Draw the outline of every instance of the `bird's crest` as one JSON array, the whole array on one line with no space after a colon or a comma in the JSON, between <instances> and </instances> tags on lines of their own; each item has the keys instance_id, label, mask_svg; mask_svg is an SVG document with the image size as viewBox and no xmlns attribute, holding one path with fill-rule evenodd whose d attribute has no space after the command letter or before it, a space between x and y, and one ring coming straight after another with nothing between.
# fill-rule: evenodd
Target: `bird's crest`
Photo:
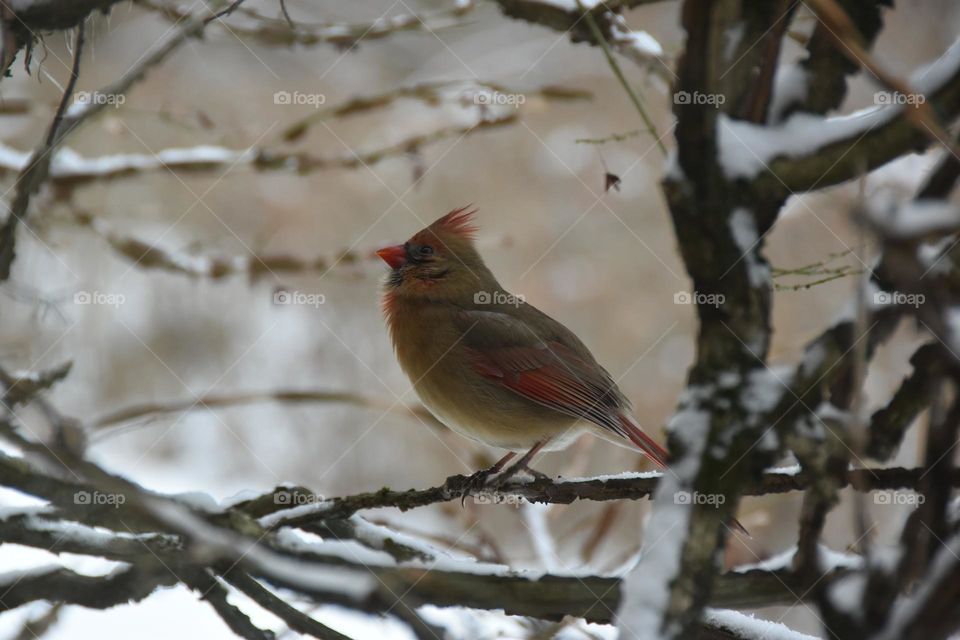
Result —
<instances>
[{"instance_id":1,"label":"bird's crest","mask_svg":"<svg viewBox=\"0 0 960 640\"><path fill-rule=\"evenodd\" d=\"M478 210L471 208L472 204L467 206L455 209L433 222L428 228L435 233L443 232L468 239L472 239L479 228L474 223L474 216Z\"/></svg>"}]
</instances>

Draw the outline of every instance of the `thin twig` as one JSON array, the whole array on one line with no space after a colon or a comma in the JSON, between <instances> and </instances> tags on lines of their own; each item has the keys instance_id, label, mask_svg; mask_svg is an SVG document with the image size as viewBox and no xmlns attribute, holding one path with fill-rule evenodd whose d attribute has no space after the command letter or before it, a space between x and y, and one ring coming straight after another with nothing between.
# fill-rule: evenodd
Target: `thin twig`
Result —
<instances>
[{"instance_id":1,"label":"thin twig","mask_svg":"<svg viewBox=\"0 0 960 640\"><path fill-rule=\"evenodd\" d=\"M652 120L642 102L624 75L611 50L603 34L596 23L593 14L585 9L578 0L578 5L583 13L584 18L596 41L601 48L612 71L628 95L644 122L648 131L654 138L658 147L663 154L667 155L667 149L658 133Z\"/></svg>"},{"instance_id":2,"label":"thin twig","mask_svg":"<svg viewBox=\"0 0 960 640\"><path fill-rule=\"evenodd\" d=\"M195 410L208 410L214 408L223 408L268 402L291 403L342 403L364 408L374 409L424 420L435 420L423 408L399 405L356 393L320 390L281 390L231 394L209 394L190 400L183 400L164 403L147 403L129 406L98 417L91 422L90 427L98 430L149 417Z\"/></svg>"},{"instance_id":3,"label":"thin twig","mask_svg":"<svg viewBox=\"0 0 960 640\"><path fill-rule=\"evenodd\" d=\"M55 130L52 125L43 145L38 148L18 178L18 187L8 218L0 232L0 282L9 278L11 267L15 257L16 226L26 217L32 196L49 177L53 154L64 139L86 120L106 108L107 101L94 100L71 113L62 111ZM189 38L198 35L202 30L205 23L187 18L178 31L152 53L141 58L138 64L125 73L120 79L98 92L107 95L123 95L129 88L143 77L147 70L161 62ZM80 58L82 39L78 34L78 44L75 48L75 60ZM65 92L61 104L68 102L71 96Z\"/></svg>"},{"instance_id":4,"label":"thin twig","mask_svg":"<svg viewBox=\"0 0 960 640\"><path fill-rule=\"evenodd\" d=\"M26 166L18 175L16 192L8 217L0 231L0 281L8 280L15 255L15 242L17 227L28 214L29 205L33 193L37 192L49 173L49 168L53 153L68 131L63 129L64 115L72 98L78 77L84 42L84 25L82 21L77 28L74 47L74 55L70 77L61 98L43 144L35 150Z\"/></svg>"},{"instance_id":5,"label":"thin twig","mask_svg":"<svg viewBox=\"0 0 960 640\"><path fill-rule=\"evenodd\" d=\"M348 637L323 624L292 606L244 572L237 570L230 570L223 575L224 579L237 589L242 592L268 611L279 617L291 630L323 640L352 640Z\"/></svg>"},{"instance_id":6,"label":"thin twig","mask_svg":"<svg viewBox=\"0 0 960 640\"><path fill-rule=\"evenodd\" d=\"M283 16L292 31L295 31L297 28L288 11L285 0L279 0L279 5Z\"/></svg>"}]
</instances>

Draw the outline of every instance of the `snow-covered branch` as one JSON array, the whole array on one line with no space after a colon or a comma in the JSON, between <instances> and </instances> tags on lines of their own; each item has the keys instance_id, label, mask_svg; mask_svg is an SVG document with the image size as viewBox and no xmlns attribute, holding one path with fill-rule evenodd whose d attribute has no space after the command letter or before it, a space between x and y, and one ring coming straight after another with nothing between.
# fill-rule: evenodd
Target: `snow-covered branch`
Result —
<instances>
[{"instance_id":1,"label":"snow-covered branch","mask_svg":"<svg viewBox=\"0 0 960 640\"><path fill-rule=\"evenodd\" d=\"M618 577L549 575L535 572L517 572L435 547L431 543L375 525L357 516L330 513L328 517L360 529L350 538L329 534L323 539L300 532L309 526L291 519L276 524L267 533L250 528L255 505L277 505L276 492L255 499L218 505L209 499L143 494L112 504L119 521L100 519L96 510L78 511L86 523L61 518L54 507L7 511L0 518L0 540L46 550L98 557L119 563L113 571L101 576L86 575L58 566L4 575L1 579L9 587L2 604L9 609L37 599L50 599L100 609L145 597L154 589L184 581L194 587L206 571L262 601L284 609L274 589L278 587L365 611L389 611L396 603L388 594L408 593L414 602L439 606L466 606L550 619L573 615L599 622L610 622L621 596ZM786 553L780 560L756 566L746 566L720 576L710 604L720 607L747 607L795 602L796 583ZM141 504L152 504L155 531L143 534L117 531L121 523L142 520ZM828 585L857 567L856 559L834 554L837 559L821 577ZM56 503L63 497L39 481L30 488L15 487ZM97 491L94 486L70 483L72 491ZM396 549L404 546L417 552L397 556Z\"/></svg>"},{"instance_id":2,"label":"snow-covered branch","mask_svg":"<svg viewBox=\"0 0 960 640\"><path fill-rule=\"evenodd\" d=\"M692 95L723 96L725 100L677 103L677 148L664 182L680 247L694 290L723 301L718 305L698 304L699 329L696 361L670 427L671 473L658 487L653 514L645 536L645 552L628 579L621 631L651 638L686 638L707 601L720 547L738 498L771 462L790 449L813 479L803 506L797 573L813 588L821 560L816 551L827 512L835 505L845 472L865 364L908 309L898 298L896 253L885 251L874 273L869 273L867 299L896 298L893 304L870 304L864 315L857 307L813 341L797 366L772 368L765 363L771 328L770 303L772 280L763 253L763 240L793 190L834 184L887 161L926 140L899 104L849 116L826 118L820 115L840 103L849 64L821 76L817 67L830 57L825 31L845 19L842 9L829 2L831 24L818 25L816 39L808 42L808 66L800 73L768 73L791 13L791 3L761 3L748 7L732 2L687 0L682 13L687 36L677 90ZM960 47L956 46L912 81L914 89L931 101L938 114L953 117L960 108ZM877 417L894 447L912 417L926 405L922 394L906 406L901 402ZM940 204L905 216L904 234L916 223L926 231L951 232L957 227L950 208ZM870 41L878 30L876 11L857 11ZM676 499L683 494L717 496L717 501L698 505ZM739 53L747 60L731 72L725 64ZM825 92L809 102L803 92L811 89ZM815 590L826 612L831 604Z\"/></svg>"},{"instance_id":3,"label":"snow-covered branch","mask_svg":"<svg viewBox=\"0 0 960 640\"><path fill-rule=\"evenodd\" d=\"M752 187L764 194L785 190L791 193L823 188L848 180L887 163L903 154L936 143L950 146L951 140L933 138L927 129L919 127L906 116L910 105L893 102L872 107L847 115L828 117L798 110L777 124L754 124L723 115L717 122L721 165L727 179L752 181ZM909 83L915 99L931 106L935 112L950 119L960 113L960 44L956 43L934 62L915 71ZM783 86L781 92L793 91ZM795 73L793 82L800 82ZM804 94L801 88L793 93Z\"/></svg>"},{"instance_id":4,"label":"snow-covered branch","mask_svg":"<svg viewBox=\"0 0 960 640\"><path fill-rule=\"evenodd\" d=\"M644 69L661 77L669 84L673 78L672 66L673 62L665 53L660 43L648 32L628 29L621 12L627 9L661 0L620 0L601 2L594 0L528 0L495 0L505 16L544 26L568 35L573 42L586 42L596 46L600 46L583 15L585 9L599 27L603 37L615 51L639 65Z\"/></svg>"},{"instance_id":5,"label":"snow-covered branch","mask_svg":"<svg viewBox=\"0 0 960 640\"><path fill-rule=\"evenodd\" d=\"M358 152L348 151L337 155L323 156L304 152L282 151L258 148L235 149L220 146L202 145L193 147L164 149L150 154L133 153L94 157L86 157L66 147L54 155L48 178L55 185L66 188L79 186L96 181L109 181L157 172L190 173L244 167L254 171L279 171L301 174L338 168L351 169L374 165L387 159L409 155L437 142L515 123L520 118L515 108L501 114L484 117L470 124L445 126L426 133L411 135L397 142L378 148ZM0 174L20 172L28 165L30 155L0 144Z\"/></svg>"}]
</instances>

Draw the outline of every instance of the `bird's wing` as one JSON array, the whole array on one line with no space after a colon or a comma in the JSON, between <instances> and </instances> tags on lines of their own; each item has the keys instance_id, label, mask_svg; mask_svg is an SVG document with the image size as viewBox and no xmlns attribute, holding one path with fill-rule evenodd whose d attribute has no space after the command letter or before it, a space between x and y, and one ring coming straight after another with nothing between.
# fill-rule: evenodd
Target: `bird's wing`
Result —
<instances>
[{"instance_id":1,"label":"bird's wing","mask_svg":"<svg viewBox=\"0 0 960 640\"><path fill-rule=\"evenodd\" d=\"M586 348L570 331L535 308L526 305L522 312L512 313L496 310L463 310L457 319L463 332L463 343L467 349L475 371L484 377L534 402L569 416L587 420L630 440L661 466L666 463L666 452L642 431L630 415L629 404L607 371L600 366Z\"/></svg>"}]
</instances>

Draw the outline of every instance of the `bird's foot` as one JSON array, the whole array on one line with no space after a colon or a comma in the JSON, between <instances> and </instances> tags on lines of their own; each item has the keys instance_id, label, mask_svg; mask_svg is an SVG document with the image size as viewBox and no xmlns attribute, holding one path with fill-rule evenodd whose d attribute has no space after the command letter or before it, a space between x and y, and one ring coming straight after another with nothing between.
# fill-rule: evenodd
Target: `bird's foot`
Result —
<instances>
[{"instance_id":1,"label":"bird's foot","mask_svg":"<svg viewBox=\"0 0 960 640\"><path fill-rule=\"evenodd\" d=\"M549 476L525 464L517 463L502 471L496 466L480 470L470 475L461 496L461 506L465 504L466 496L478 495L484 498L478 502L487 503L497 503L502 501L497 493L519 474L525 473L537 480L550 480Z\"/></svg>"},{"instance_id":2,"label":"bird's foot","mask_svg":"<svg viewBox=\"0 0 960 640\"><path fill-rule=\"evenodd\" d=\"M549 441L545 440L535 444L522 458L502 471L506 465L514 456L513 451L507 454L491 467L476 472L470 476L461 496L461 505L463 506L468 495L477 495L483 499L477 501L486 503L495 502L501 502L499 491L509 481L521 472L525 472L537 480L550 480L549 476L530 467L529 463L535 455Z\"/></svg>"},{"instance_id":3,"label":"bird's foot","mask_svg":"<svg viewBox=\"0 0 960 640\"><path fill-rule=\"evenodd\" d=\"M521 461L513 465L491 479L487 482L486 486L496 491L502 488L519 475L524 472L537 480L550 480L548 475L534 469L527 464Z\"/></svg>"},{"instance_id":4,"label":"bird's foot","mask_svg":"<svg viewBox=\"0 0 960 640\"><path fill-rule=\"evenodd\" d=\"M499 473L501 466L495 465L488 468L479 470L475 472L469 477L461 497L461 507L465 504L466 497L483 491L488 485L489 479Z\"/></svg>"},{"instance_id":5,"label":"bird's foot","mask_svg":"<svg viewBox=\"0 0 960 640\"><path fill-rule=\"evenodd\" d=\"M518 464L514 466L516 467L516 471L511 475L515 476L521 473L525 473L537 480L543 480L548 481L552 479L548 474L541 472L526 464Z\"/></svg>"}]
</instances>

